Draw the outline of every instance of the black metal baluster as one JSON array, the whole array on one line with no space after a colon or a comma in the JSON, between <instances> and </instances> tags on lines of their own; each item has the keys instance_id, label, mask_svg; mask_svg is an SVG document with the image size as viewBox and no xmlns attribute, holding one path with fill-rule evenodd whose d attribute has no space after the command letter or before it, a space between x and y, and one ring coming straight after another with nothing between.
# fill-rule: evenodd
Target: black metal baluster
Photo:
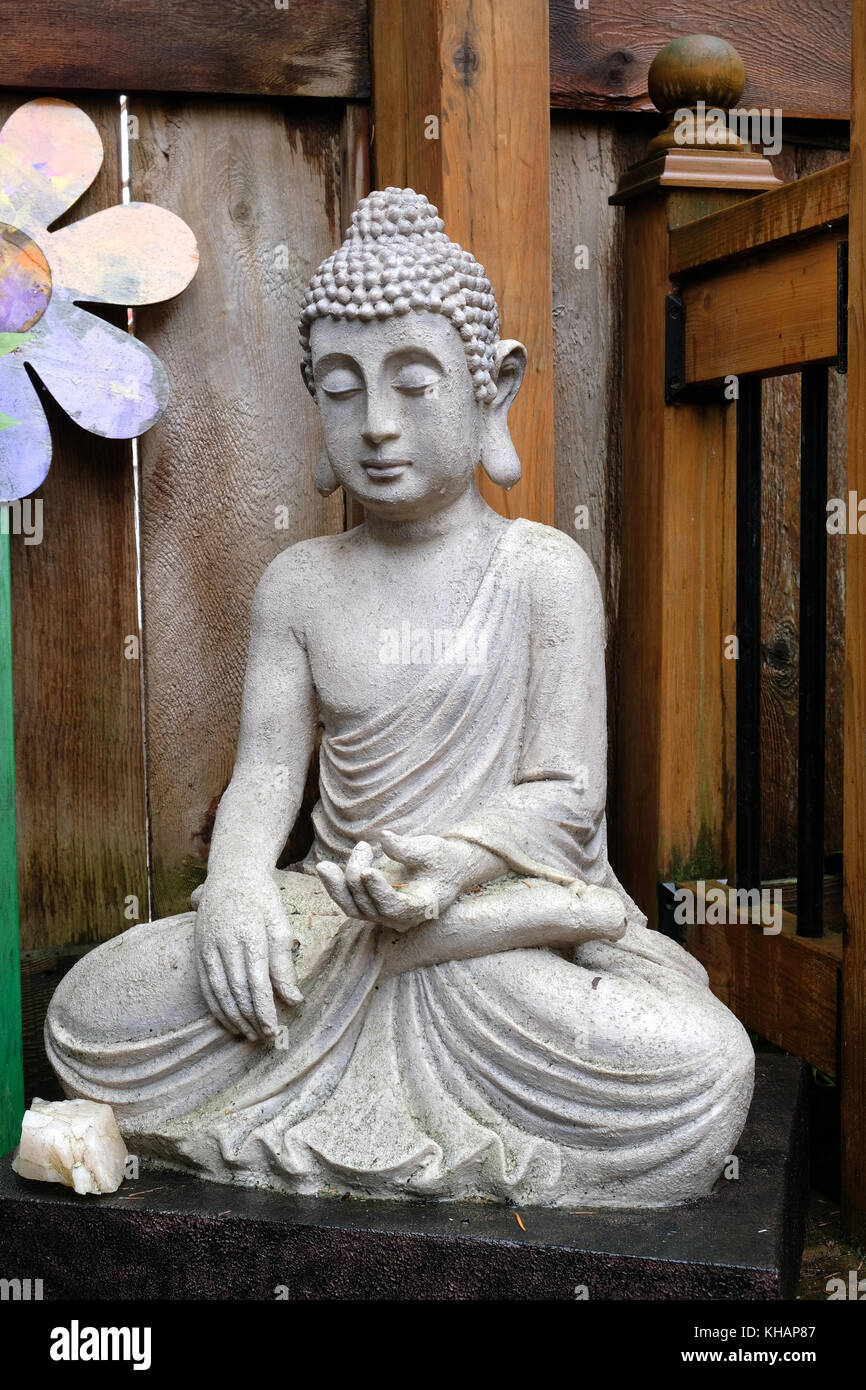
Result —
<instances>
[{"instance_id":1,"label":"black metal baluster","mask_svg":"<svg viewBox=\"0 0 866 1390\"><path fill-rule=\"evenodd\" d=\"M825 695L826 643L826 520L828 440L828 367L811 364L801 372L800 538L800 644L799 677L797 919L797 935L815 937L822 934L824 858Z\"/></svg>"},{"instance_id":2,"label":"black metal baluster","mask_svg":"<svg viewBox=\"0 0 866 1390\"><path fill-rule=\"evenodd\" d=\"M743 375L740 379L737 407L737 497L736 590L738 651L736 692L736 879L738 888L760 888L761 810L760 717L761 671L761 378Z\"/></svg>"}]
</instances>

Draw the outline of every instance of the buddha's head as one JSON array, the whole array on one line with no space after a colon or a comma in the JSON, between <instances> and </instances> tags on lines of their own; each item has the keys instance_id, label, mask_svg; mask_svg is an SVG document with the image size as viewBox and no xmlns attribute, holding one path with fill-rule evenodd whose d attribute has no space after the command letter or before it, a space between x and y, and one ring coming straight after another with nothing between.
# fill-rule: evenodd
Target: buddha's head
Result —
<instances>
[{"instance_id":1,"label":"buddha's head","mask_svg":"<svg viewBox=\"0 0 866 1390\"><path fill-rule=\"evenodd\" d=\"M522 381L527 355L521 343L500 340L498 312L489 279L472 255L447 239L435 206L411 189L387 188L360 201L343 245L319 266L304 297L300 322L304 381L320 408L325 447L316 469L316 485L325 496L340 485L372 512L407 518L420 517L449 505L471 486L479 460L494 482L510 488L520 477L520 465L508 432L507 413Z\"/></svg>"}]
</instances>

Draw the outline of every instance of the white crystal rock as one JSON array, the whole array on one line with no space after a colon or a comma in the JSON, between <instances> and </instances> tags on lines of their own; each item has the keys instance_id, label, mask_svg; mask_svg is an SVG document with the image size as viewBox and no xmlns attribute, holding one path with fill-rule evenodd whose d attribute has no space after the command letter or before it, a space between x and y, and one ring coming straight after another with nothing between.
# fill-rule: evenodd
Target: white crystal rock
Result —
<instances>
[{"instance_id":1,"label":"white crystal rock","mask_svg":"<svg viewBox=\"0 0 866 1390\"><path fill-rule=\"evenodd\" d=\"M79 1194L111 1193L117 1190L123 1181L128 1154L110 1105L82 1099L49 1102L35 1097L23 1118L20 1145L12 1161L13 1170L24 1178L47 1182L56 1182L72 1187Z\"/></svg>"}]
</instances>

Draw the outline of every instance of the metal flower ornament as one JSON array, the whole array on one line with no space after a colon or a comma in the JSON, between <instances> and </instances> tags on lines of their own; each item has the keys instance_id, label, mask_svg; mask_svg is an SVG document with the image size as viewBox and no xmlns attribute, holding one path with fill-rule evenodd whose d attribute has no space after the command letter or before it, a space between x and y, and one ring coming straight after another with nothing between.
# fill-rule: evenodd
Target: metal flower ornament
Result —
<instances>
[{"instance_id":1,"label":"metal flower ornament","mask_svg":"<svg viewBox=\"0 0 866 1390\"><path fill-rule=\"evenodd\" d=\"M51 463L51 436L28 366L65 412L84 429L113 440L137 437L153 425L169 402L168 376L156 356L139 340L86 311L86 303L132 306L161 302L180 293L195 275L198 259L194 235L180 218L157 205L133 202L110 207L53 232L48 228L89 188L103 161L103 146L95 125L79 107L60 99L40 98L20 106L0 129L0 502L24 498L42 483Z\"/></svg>"}]
</instances>

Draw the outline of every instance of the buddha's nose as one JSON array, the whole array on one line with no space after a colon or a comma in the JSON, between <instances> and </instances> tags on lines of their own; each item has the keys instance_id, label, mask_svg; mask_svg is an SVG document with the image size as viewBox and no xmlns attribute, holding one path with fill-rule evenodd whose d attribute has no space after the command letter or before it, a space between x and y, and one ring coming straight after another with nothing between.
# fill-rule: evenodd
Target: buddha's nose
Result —
<instances>
[{"instance_id":1,"label":"buddha's nose","mask_svg":"<svg viewBox=\"0 0 866 1390\"><path fill-rule=\"evenodd\" d=\"M364 440L372 446L377 446L389 439L398 438L401 432L398 422L389 414L383 402L378 402L370 396L368 400L368 410L362 433Z\"/></svg>"}]
</instances>

